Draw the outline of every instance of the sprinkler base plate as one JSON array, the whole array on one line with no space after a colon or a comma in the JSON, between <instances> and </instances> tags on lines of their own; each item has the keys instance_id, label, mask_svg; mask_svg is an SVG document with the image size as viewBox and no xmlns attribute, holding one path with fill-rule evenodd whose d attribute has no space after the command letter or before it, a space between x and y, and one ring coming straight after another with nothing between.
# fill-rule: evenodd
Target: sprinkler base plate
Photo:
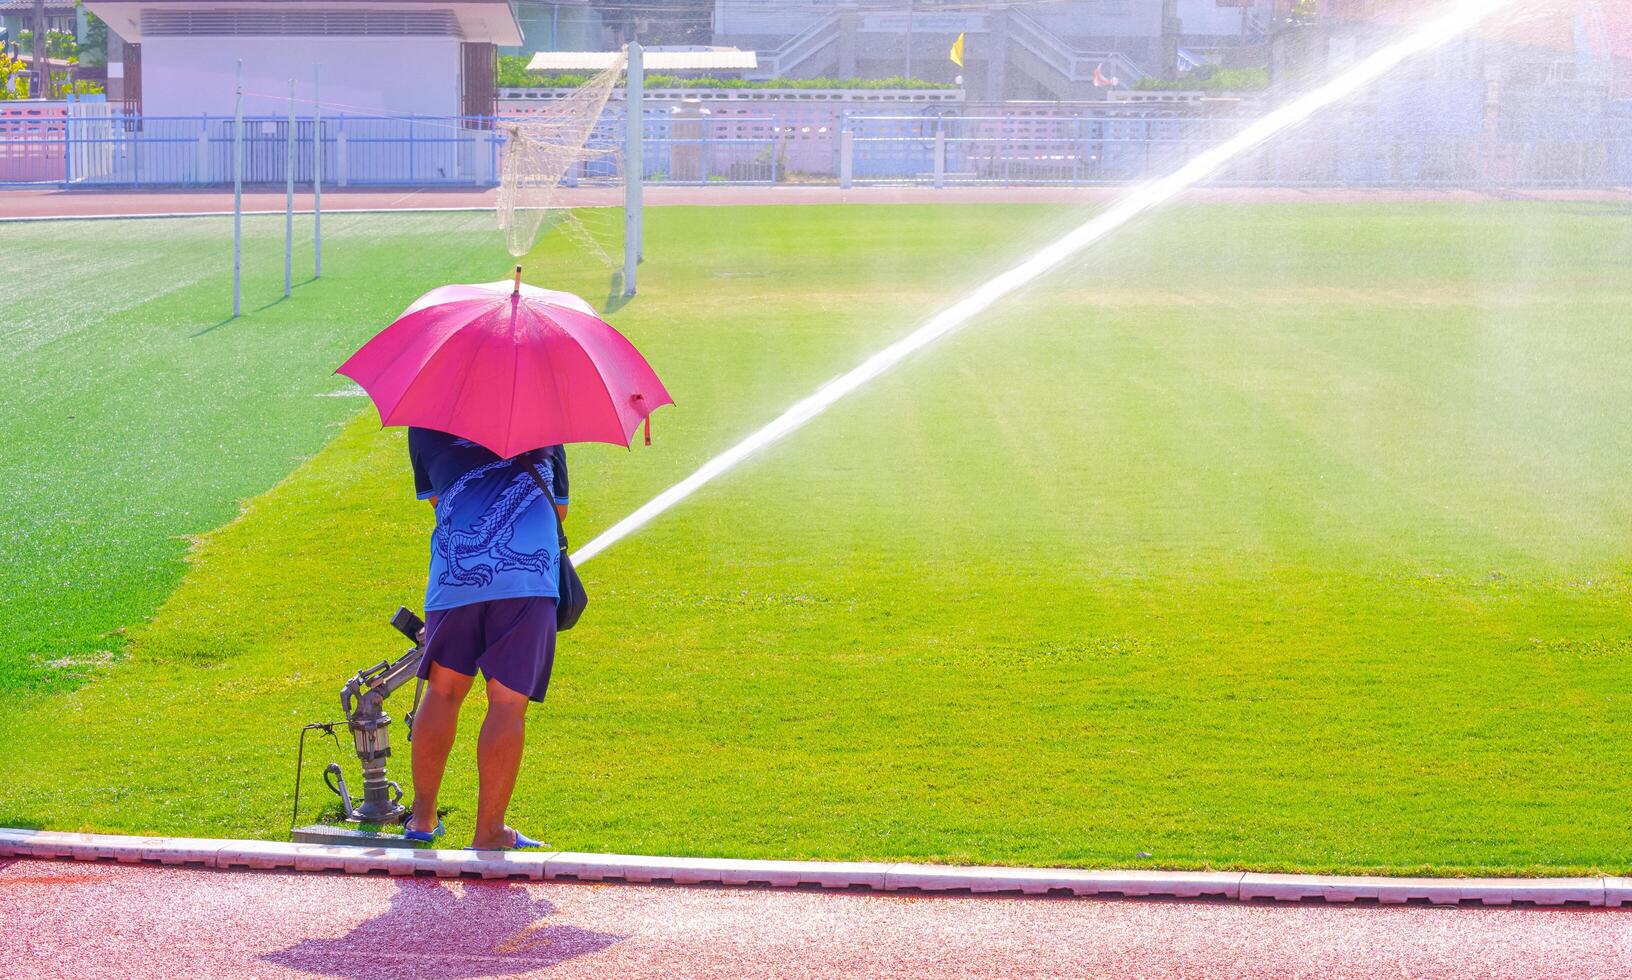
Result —
<instances>
[{"instance_id":1,"label":"sprinkler base plate","mask_svg":"<svg viewBox=\"0 0 1632 980\"><path fill-rule=\"evenodd\" d=\"M419 842L406 839L402 834L367 830L359 828L315 824L296 828L291 831L291 841L299 843L376 847L417 848L421 846Z\"/></svg>"}]
</instances>

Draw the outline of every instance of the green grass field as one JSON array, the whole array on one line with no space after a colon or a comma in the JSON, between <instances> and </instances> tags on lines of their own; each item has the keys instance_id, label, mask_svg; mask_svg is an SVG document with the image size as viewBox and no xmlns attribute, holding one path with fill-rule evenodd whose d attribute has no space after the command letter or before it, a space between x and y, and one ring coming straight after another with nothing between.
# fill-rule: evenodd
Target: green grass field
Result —
<instances>
[{"instance_id":1,"label":"green grass field","mask_svg":"<svg viewBox=\"0 0 1632 980\"><path fill-rule=\"evenodd\" d=\"M1253 869L1554 873L1626 869L1632 601L1632 355L1623 326L1632 291L1632 209L1600 205L1182 206L1155 216L876 383L585 567L592 612L564 641L549 704L536 715L513 822L559 848L656 853ZM357 399L319 397L342 356L433 281L499 278L506 258L477 218L369 217L326 253L334 275L226 326L218 223L50 224L24 230L38 289L4 299L14 397L0 411L13 450L0 511L22 585L6 597L0 735L8 750L0 824L276 838L286 831L297 726L334 717L340 681L403 647L383 619L422 591L429 511L411 498L402 440ZM1075 218L1057 209L991 207L653 209L641 296L612 316L662 372L679 405L658 414L653 448L574 447L572 535L580 542ZM528 261L532 281L605 297L607 273L549 239ZM456 843L473 810L472 723L443 796ZM222 524L184 562L183 538ZM276 244L258 240L260 267L275 269ZM231 521L236 504L293 471ZM95 290L84 290L77 265L100 269Z\"/></svg>"}]
</instances>

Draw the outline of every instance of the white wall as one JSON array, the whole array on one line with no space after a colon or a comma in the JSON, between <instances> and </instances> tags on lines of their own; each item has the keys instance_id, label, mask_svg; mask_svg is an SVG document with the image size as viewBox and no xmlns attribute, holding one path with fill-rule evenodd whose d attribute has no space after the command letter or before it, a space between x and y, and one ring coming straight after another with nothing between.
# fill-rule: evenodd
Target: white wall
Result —
<instances>
[{"instance_id":1,"label":"white wall","mask_svg":"<svg viewBox=\"0 0 1632 980\"><path fill-rule=\"evenodd\" d=\"M748 35L794 36L845 5L837 0L715 0L714 31L721 36Z\"/></svg>"},{"instance_id":2,"label":"white wall","mask_svg":"<svg viewBox=\"0 0 1632 980\"><path fill-rule=\"evenodd\" d=\"M1076 0L1068 3L1024 5L1017 7L1064 39L1095 38L1160 38L1162 31L1162 3L1158 0Z\"/></svg>"},{"instance_id":3,"label":"white wall","mask_svg":"<svg viewBox=\"0 0 1632 980\"><path fill-rule=\"evenodd\" d=\"M234 107L234 76L236 59L244 61L244 111L246 115L284 115L287 111L288 79L297 80L297 99L312 98L313 64L322 64L321 94L325 113L457 115L460 110L460 47L457 38L413 37L193 37L151 36L142 42L142 103L145 116L233 115ZM310 115L311 102L297 102L297 115Z\"/></svg>"}]
</instances>

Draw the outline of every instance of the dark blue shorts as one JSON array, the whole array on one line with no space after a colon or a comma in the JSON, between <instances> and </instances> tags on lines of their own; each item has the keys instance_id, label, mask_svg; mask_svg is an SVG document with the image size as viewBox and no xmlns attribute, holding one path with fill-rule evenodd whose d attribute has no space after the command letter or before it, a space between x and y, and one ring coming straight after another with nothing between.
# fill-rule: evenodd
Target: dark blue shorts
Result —
<instances>
[{"instance_id":1,"label":"dark blue shorts","mask_svg":"<svg viewBox=\"0 0 1632 980\"><path fill-rule=\"evenodd\" d=\"M466 676L474 676L479 668L485 677L541 703L544 699L553 667L557 622L556 599L547 597L529 597L485 601L425 613L426 655L419 664L418 677L428 678L432 662Z\"/></svg>"}]
</instances>

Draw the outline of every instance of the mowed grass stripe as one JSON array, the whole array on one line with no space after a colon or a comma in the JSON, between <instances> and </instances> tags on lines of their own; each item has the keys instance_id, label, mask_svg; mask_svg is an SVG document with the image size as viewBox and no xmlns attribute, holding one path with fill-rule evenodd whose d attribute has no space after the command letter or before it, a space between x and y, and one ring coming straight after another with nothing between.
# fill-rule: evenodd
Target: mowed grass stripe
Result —
<instances>
[{"instance_id":1,"label":"mowed grass stripe","mask_svg":"<svg viewBox=\"0 0 1632 980\"><path fill-rule=\"evenodd\" d=\"M1628 537L1625 352L1606 339L1627 296L1624 217L1569 206L1180 208L1163 214L870 387L587 567L593 614L565 640L550 703L537 717L513 821L565 848L655 853L1262 869L1565 873L1623 868L1626 749L1616 727L1629 692ZM349 672L400 651L382 619L421 591L427 513L409 497L400 432L379 433L366 412L344 435L203 545L184 584L134 640L131 659L79 692L36 700L5 733L20 777L0 821L171 833L281 835L297 724L332 714L335 689ZM653 450L574 449L574 537L587 537L933 309L897 310L978 275L969 242L1016 247L1039 212L875 208L655 212L642 295L617 318L662 369L680 406L660 416ZM454 837L468 832L474 775L457 764L446 789ZM47 732L70 730L92 747L65 758ZM1084 300L1099 289L1150 298L1102 306ZM1344 302L1279 303L1277 299L1336 289ZM876 308L831 302L875 285ZM455 755L468 763L473 724Z\"/></svg>"},{"instance_id":2,"label":"mowed grass stripe","mask_svg":"<svg viewBox=\"0 0 1632 980\"><path fill-rule=\"evenodd\" d=\"M246 219L244 317L230 322L231 223L223 218L41 223L8 227L6 250L34 274L0 281L8 396L0 407L6 478L0 482L0 546L8 557L9 586L0 597L0 693L71 686L118 655L124 644L118 632L147 618L182 575L186 538L230 520L240 500L263 491L333 436L334 425L358 410L353 400L311 397L340 386L329 372L347 353L427 288L453 279L498 278L509 263L485 216L339 216L328 221L325 277L309 282L309 242L301 242L294 296L282 301L282 222L272 217ZM604 291L605 272L585 284Z\"/></svg>"}]
</instances>

